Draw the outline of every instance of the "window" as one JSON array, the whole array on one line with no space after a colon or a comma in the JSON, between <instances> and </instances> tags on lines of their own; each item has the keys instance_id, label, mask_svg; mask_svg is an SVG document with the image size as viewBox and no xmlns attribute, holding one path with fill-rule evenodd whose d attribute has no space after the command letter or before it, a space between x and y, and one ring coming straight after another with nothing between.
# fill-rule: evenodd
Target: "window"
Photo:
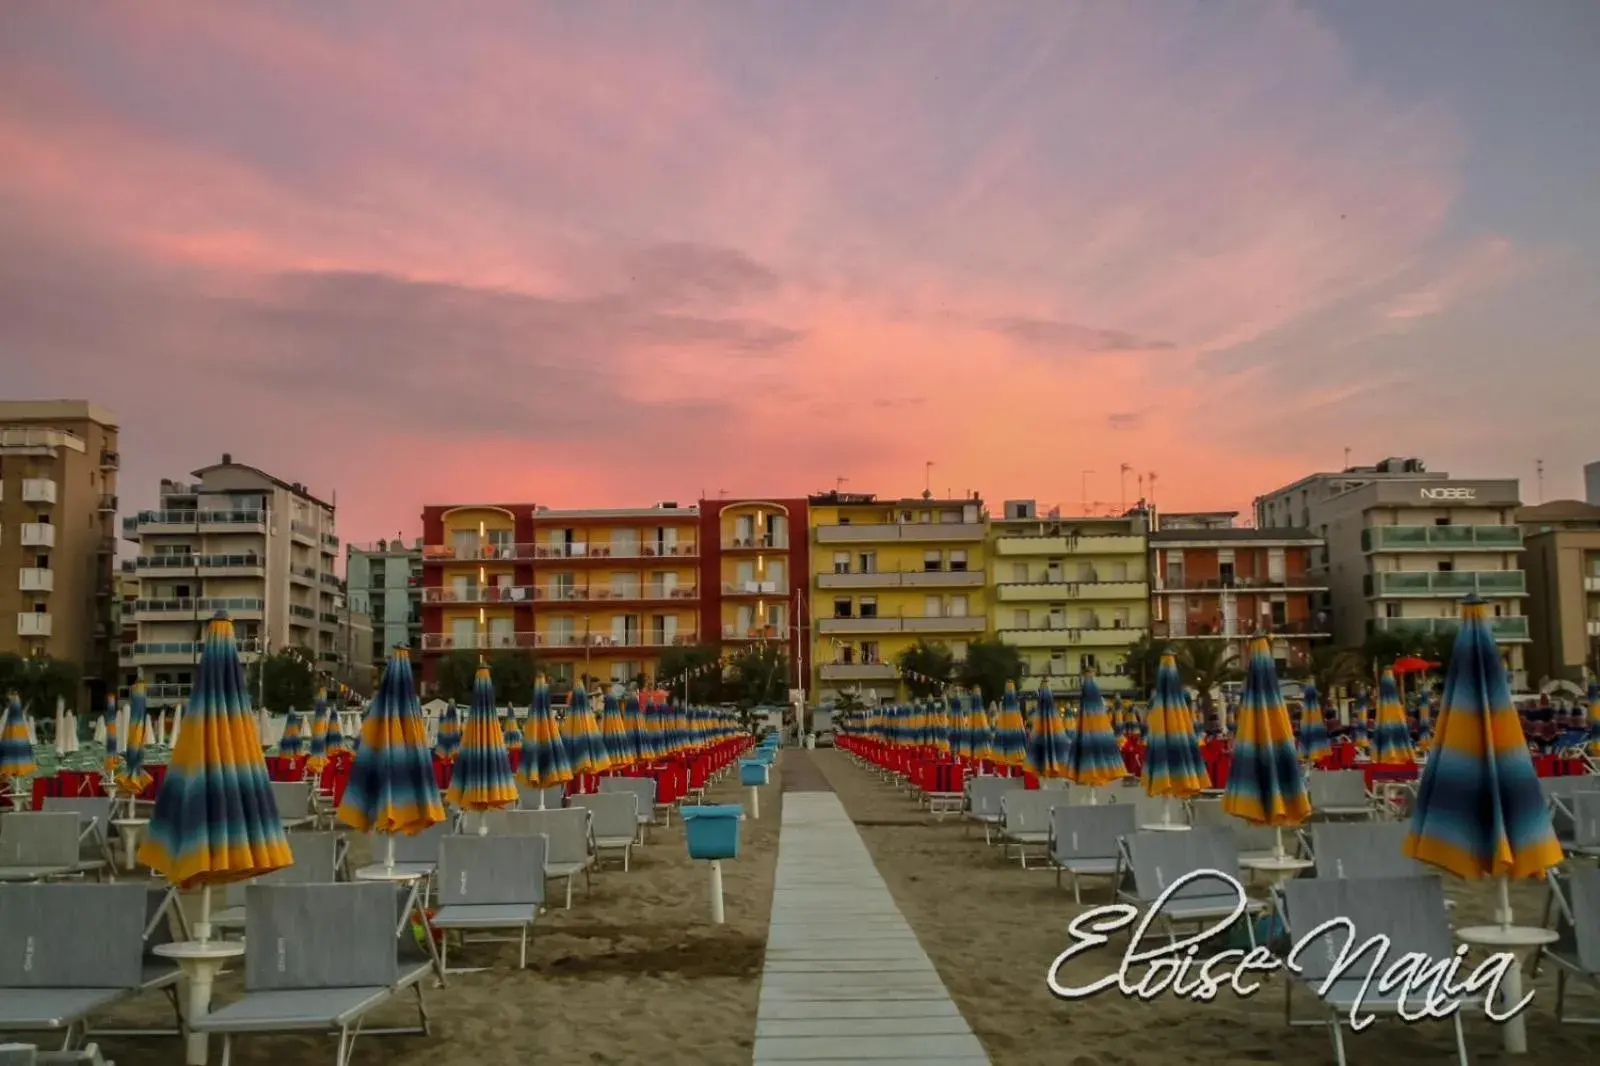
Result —
<instances>
[{"instance_id":1,"label":"window","mask_svg":"<svg viewBox=\"0 0 1600 1066\"><path fill-rule=\"evenodd\" d=\"M943 604L941 597L937 595L929 595L924 597L924 617L933 618L941 617Z\"/></svg>"},{"instance_id":2,"label":"window","mask_svg":"<svg viewBox=\"0 0 1600 1066\"><path fill-rule=\"evenodd\" d=\"M452 641L456 649L473 649L476 645L476 621L470 617L453 619L451 623L451 633Z\"/></svg>"},{"instance_id":3,"label":"window","mask_svg":"<svg viewBox=\"0 0 1600 1066\"><path fill-rule=\"evenodd\" d=\"M476 530L457 530L452 535L452 543L453 553L456 558L472 559L477 557L479 544Z\"/></svg>"},{"instance_id":4,"label":"window","mask_svg":"<svg viewBox=\"0 0 1600 1066\"><path fill-rule=\"evenodd\" d=\"M867 664L876 664L881 662L879 641L862 641L860 646L861 654L861 662Z\"/></svg>"},{"instance_id":5,"label":"window","mask_svg":"<svg viewBox=\"0 0 1600 1066\"><path fill-rule=\"evenodd\" d=\"M1050 676L1064 676L1068 673L1065 652L1057 650L1051 653L1047 669Z\"/></svg>"},{"instance_id":6,"label":"window","mask_svg":"<svg viewBox=\"0 0 1600 1066\"><path fill-rule=\"evenodd\" d=\"M1227 562L1219 563L1219 580L1222 587L1227 588L1231 588L1235 586L1235 564L1231 561Z\"/></svg>"},{"instance_id":7,"label":"window","mask_svg":"<svg viewBox=\"0 0 1600 1066\"><path fill-rule=\"evenodd\" d=\"M878 618L876 600L875 596L862 596L859 600L859 616L862 618Z\"/></svg>"},{"instance_id":8,"label":"window","mask_svg":"<svg viewBox=\"0 0 1600 1066\"><path fill-rule=\"evenodd\" d=\"M858 573L868 574L877 572L876 557L876 553L872 551L858 553Z\"/></svg>"},{"instance_id":9,"label":"window","mask_svg":"<svg viewBox=\"0 0 1600 1066\"><path fill-rule=\"evenodd\" d=\"M849 644L840 644L835 647L835 662L841 664L851 664L854 660L854 647Z\"/></svg>"},{"instance_id":10,"label":"window","mask_svg":"<svg viewBox=\"0 0 1600 1066\"><path fill-rule=\"evenodd\" d=\"M1447 562L1439 562L1436 569L1440 572L1452 572L1454 569L1454 562L1445 561Z\"/></svg>"},{"instance_id":11,"label":"window","mask_svg":"<svg viewBox=\"0 0 1600 1066\"><path fill-rule=\"evenodd\" d=\"M1047 563L1045 582L1061 582L1063 579L1063 567L1062 560L1058 559L1050 559Z\"/></svg>"},{"instance_id":12,"label":"window","mask_svg":"<svg viewBox=\"0 0 1600 1066\"><path fill-rule=\"evenodd\" d=\"M1093 630L1101 628L1100 624L1100 620L1096 612L1091 609L1083 609L1080 613L1080 628Z\"/></svg>"},{"instance_id":13,"label":"window","mask_svg":"<svg viewBox=\"0 0 1600 1066\"><path fill-rule=\"evenodd\" d=\"M1024 630L1030 628L1030 612L1026 609L1014 609L1012 623L1014 628Z\"/></svg>"},{"instance_id":14,"label":"window","mask_svg":"<svg viewBox=\"0 0 1600 1066\"><path fill-rule=\"evenodd\" d=\"M490 546L494 549L496 557L510 557L513 534L513 530L490 530L487 535Z\"/></svg>"},{"instance_id":15,"label":"window","mask_svg":"<svg viewBox=\"0 0 1600 1066\"><path fill-rule=\"evenodd\" d=\"M541 664L542 668L549 670L549 680L564 685L570 685L573 681L573 663L567 662L557 662Z\"/></svg>"},{"instance_id":16,"label":"window","mask_svg":"<svg viewBox=\"0 0 1600 1066\"><path fill-rule=\"evenodd\" d=\"M1108 580L1115 581L1124 581L1128 580L1128 563L1119 561L1110 564Z\"/></svg>"},{"instance_id":17,"label":"window","mask_svg":"<svg viewBox=\"0 0 1600 1066\"><path fill-rule=\"evenodd\" d=\"M1270 605L1270 616L1271 624L1274 629L1280 629L1287 624L1287 605L1285 601L1275 599Z\"/></svg>"},{"instance_id":18,"label":"window","mask_svg":"<svg viewBox=\"0 0 1600 1066\"><path fill-rule=\"evenodd\" d=\"M847 552L835 552L833 559L833 572L836 574L845 574L850 572L850 554Z\"/></svg>"},{"instance_id":19,"label":"window","mask_svg":"<svg viewBox=\"0 0 1600 1066\"><path fill-rule=\"evenodd\" d=\"M1401 604L1393 602L1388 602L1384 604L1386 618L1397 618L1401 617Z\"/></svg>"},{"instance_id":20,"label":"window","mask_svg":"<svg viewBox=\"0 0 1600 1066\"><path fill-rule=\"evenodd\" d=\"M1079 669L1080 673L1084 673L1092 671L1098 672L1096 657L1093 653L1084 653L1080 655Z\"/></svg>"},{"instance_id":21,"label":"window","mask_svg":"<svg viewBox=\"0 0 1600 1066\"><path fill-rule=\"evenodd\" d=\"M924 552L923 568L925 572L935 572L942 570L942 558L941 553L937 550L931 549Z\"/></svg>"},{"instance_id":22,"label":"window","mask_svg":"<svg viewBox=\"0 0 1600 1066\"><path fill-rule=\"evenodd\" d=\"M1027 583L1029 580L1029 569L1027 563L1019 563L1012 564L1012 581L1015 583Z\"/></svg>"},{"instance_id":23,"label":"window","mask_svg":"<svg viewBox=\"0 0 1600 1066\"><path fill-rule=\"evenodd\" d=\"M950 599L947 613L949 617L958 618L966 618L968 613L968 599L966 595L954 595Z\"/></svg>"},{"instance_id":24,"label":"window","mask_svg":"<svg viewBox=\"0 0 1600 1066\"><path fill-rule=\"evenodd\" d=\"M967 552L963 549L952 549L950 553L949 564L949 570L953 572L966 572L967 568Z\"/></svg>"},{"instance_id":25,"label":"window","mask_svg":"<svg viewBox=\"0 0 1600 1066\"><path fill-rule=\"evenodd\" d=\"M611 664L610 679L613 684L627 684L641 674L640 663L633 661L619 661Z\"/></svg>"},{"instance_id":26,"label":"window","mask_svg":"<svg viewBox=\"0 0 1600 1066\"><path fill-rule=\"evenodd\" d=\"M41 553L36 556L35 563L35 567L39 569L50 569L50 557L48 553Z\"/></svg>"},{"instance_id":27,"label":"window","mask_svg":"<svg viewBox=\"0 0 1600 1066\"><path fill-rule=\"evenodd\" d=\"M1451 524L1451 520L1449 516L1434 519L1434 525L1439 526L1448 526Z\"/></svg>"},{"instance_id":28,"label":"window","mask_svg":"<svg viewBox=\"0 0 1600 1066\"><path fill-rule=\"evenodd\" d=\"M1184 569L1182 557L1174 558L1169 554L1166 567L1165 585L1170 588L1184 588Z\"/></svg>"},{"instance_id":29,"label":"window","mask_svg":"<svg viewBox=\"0 0 1600 1066\"><path fill-rule=\"evenodd\" d=\"M1098 578L1095 568L1092 564L1085 562L1079 562L1077 569L1077 577L1079 582L1096 582Z\"/></svg>"},{"instance_id":30,"label":"window","mask_svg":"<svg viewBox=\"0 0 1600 1066\"><path fill-rule=\"evenodd\" d=\"M1283 548L1273 548L1268 551L1268 581L1282 585L1286 579L1286 554Z\"/></svg>"},{"instance_id":31,"label":"window","mask_svg":"<svg viewBox=\"0 0 1600 1066\"><path fill-rule=\"evenodd\" d=\"M834 612L833 617L838 618L848 618L852 616L852 600L846 596L841 598L836 598L834 602Z\"/></svg>"},{"instance_id":32,"label":"window","mask_svg":"<svg viewBox=\"0 0 1600 1066\"><path fill-rule=\"evenodd\" d=\"M1049 628L1054 629L1062 629L1066 628L1066 619L1065 608L1060 605L1051 605L1047 618Z\"/></svg>"}]
</instances>

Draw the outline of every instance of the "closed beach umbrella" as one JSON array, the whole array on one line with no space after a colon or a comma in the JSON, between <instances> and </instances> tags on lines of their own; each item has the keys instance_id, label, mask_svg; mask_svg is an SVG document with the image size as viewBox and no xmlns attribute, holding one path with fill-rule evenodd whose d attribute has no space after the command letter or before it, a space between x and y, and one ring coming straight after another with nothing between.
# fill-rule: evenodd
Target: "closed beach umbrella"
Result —
<instances>
[{"instance_id":1,"label":"closed beach umbrella","mask_svg":"<svg viewBox=\"0 0 1600 1066\"><path fill-rule=\"evenodd\" d=\"M327 705L326 689L319 689L316 695L311 720L311 732L306 770L312 774L320 773L327 764L327 742L330 712Z\"/></svg>"},{"instance_id":2,"label":"closed beach umbrella","mask_svg":"<svg viewBox=\"0 0 1600 1066\"><path fill-rule=\"evenodd\" d=\"M300 715L291 707L287 714L283 731L279 741L279 755L286 758L298 757L302 752L304 745L302 734L302 723Z\"/></svg>"},{"instance_id":3,"label":"closed beach umbrella","mask_svg":"<svg viewBox=\"0 0 1600 1066\"><path fill-rule=\"evenodd\" d=\"M141 680L131 685L127 735L125 739L122 771L117 776L116 783L120 792L132 799L140 795L153 779L144 768L144 764L148 725L147 698L145 686Z\"/></svg>"},{"instance_id":4,"label":"closed beach umbrella","mask_svg":"<svg viewBox=\"0 0 1600 1066\"><path fill-rule=\"evenodd\" d=\"M293 864L293 859L268 780L256 718L252 713L233 625L225 612L219 612L208 624L181 735L173 752L137 859L180 889L202 888L202 916L196 930L201 942L210 939L210 886L257 877Z\"/></svg>"},{"instance_id":5,"label":"closed beach umbrella","mask_svg":"<svg viewBox=\"0 0 1600 1066\"><path fill-rule=\"evenodd\" d=\"M1370 751L1370 742L1367 721L1366 706L1367 696L1364 691L1357 695L1351 714L1350 737L1357 747L1358 752L1365 753Z\"/></svg>"},{"instance_id":6,"label":"closed beach umbrella","mask_svg":"<svg viewBox=\"0 0 1600 1066\"><path fill-rule=\"evenodd\" d=\"M666 724L666 709L660 701L658 693L652 691L648 695L640 717L644 754L648 761L656 761L666 756L667 742L665 734Z\"/></svg>"},{"instance_id":7,"label":"closed beach umbrella","mask_svg":"<svg viewBox=\"0 0 1600 1066\"><path fill-rule=\"evenodd\" d=\"M339 820L359 831L380 833L386 837L385 867L393 867L393 837L398 834L415 835L445 819L427 743L426 729L415 687L409 651L403 646L396 646L389 656L379 688L361 724L360 743L338 811Z\"/></svg>"},{"instance_id":8,"label":"closed beach umbrella","mask_svg":"<svg viewBox=\"0 0 1600 1066\"><path fill-rule=\"evenodd\" d=\"M1026 729L1021 710L1020 701L1014 682L1007 681L1001 700L999 712L995 720L992 740L993 760L996 764L1011 767L1022 767L1027 763L1026 742Z\"/></svg>"},{"instance_id":9,"label":"closed beach umbrella","mask_svg":"<svg viewBox=\"0 0 1600 1066\"><path fill-rule=\"evenodd\" d=\"M951 755L960 760L970 760L973 756L970 710L964 693L959 690L953 690L949 698L950 712L949 717L950 721L949 738Z\"/></svg>"},{"instance_id":10,"label":"closed beach umbrella","mask_svg":"<svg viewBox=\"0 0 1600 1066\"><path fill-rule=\"evenodd\" d=\"M1026 745L1029 767L1040 779L1063 780L1070 774L1069 757L1069 741L1064 719L1056 706L1051 690L1045 685L1039 689L1030 720L1030 725Z\"/></svg>"},{"instance_id":11,"label":"closed beach umbrella","mask_svg":"<svg viewBox=\"0 0 1600 1066\"><path fill-rule=\"evenodd\" d=\"M1308 762L1314 764L1320 759L1332 756L1332 746L1327 728L1325 715L1317 689L1313 683L1307 682L1304 687L1300 752ZM1274 692L1279 692L1275 668L1272 676ZM1252 642L1252 657L1254 654L1254 642ZM1241 705L1241 718L1244 711Z\"/></svg>"},{"instance_id":12,"label":"closed beach umbrella","mask_svg":"<svg viewBox=\"0 0 1600 1066\"><path fill-rule=\"evenodd\" d=\"M1145 790L1151 797L1164 797L1169 801L1164 816L1164 824L1171 824L1171 800L1191 797L1208 786L1209 780L1192 726L1193 718L1179 676L1174 653L1166 652L1161 655L1154 690L1146 716L1147 739L1145 759L1141 781Z\"/></svg>"},{"instance_id":13,"label":"closed beach umbrella","mask_svg":"<svg viewBox=\"0 0 1600 1066\"><path fill-rule=\"evenodd\" d=\"M541 790L568 782L572 779L573 773L551 705L548 682L542 675L536 682L529 714L524 728L520 775L531 787Z\"/></svg>"},{"instance_id":14,"label":"closed beach umbrella","mask_svg":"<svg viewBox=\"0 0 1600 1066\"><path fill-rule=\"evenodd\" d=\"M11 692L7 700L4 715L0 720L0 777L9 780L15 788L20 780L36 773L37 767L29 740L26 720L20 696L15 692Z\"/></svg>"},{"instance_id":15,"label":"closed beach umbrella","mask_svg":"<svg viewBox=\"0 0 1600 1066\"><path fill-rule=\"evenodd\" d=\"M633 749L631 734L619 700L613 689L604 693L602 707L602 733L611 765L615 768L620 768L636 761L636 755Z\"/></svg>"},{"instance_id":16,"label":"closed beach umbrella","mask_svg":"<svg viewBox=\"0 0 1600 1066\"><path fill-rule=\"evenodd\" d=\"M1417 727L1416 746L1418 750L1423 752L1427 751L1431 743L1433 735L1433 727L1430 711L1430 702L1426 693L1419 693L1417 703Z\"/></svg>"},{"instance_id":17,"label":"closed beach umbrella","mask_svg":"<svg viewBox=\"0 0 1600 1066\"><path fill-rule=\"evenodd\" d=\"M1564 859L1517 714L1511 700L1504 666L1493 636L1484 603L1473 596L1464 603L1436 724L1434 749L1423 770L1404 851L1409 856L1469 880L1498 878L1501 925L1511 924L1508 879L1539 878Z\"/></svg>"},{"instance_id":18,"label":"closed beach umbrella","mask_svg":"<svg viewBox=\"0 0 1600 1066\"><path fill-rule=\"evenodd\" d=\"M340 722L340 716L337 708L330 708L327 718L327 727L325 741L326 755L331 759L336 754L346 751L346 744Z\"/></svg>"},{"instance_id":19,"label":"closed beach umbrella","mask_svg":"<svg viewBox=\"0 0 1600 1066\"><path fill-rule=\"evenodd\" d=\"M601 728L593 713L587 691L580 683L572 691L562 731L572 769L575 774L598 774L610 769L612 765L605 744Z\"/></svg>"},{"instance_id":20,"label":"closed beach umbrella","mask_svg":"<svg viewBox=\"0 0 1600 1066\"><path fill-rule=\"evenodd\" d=\"M115 776L121 766L121 758L118 715L115 696L108 696L106 710L103 717L105 754L104 755L104 768L107 774Z\"/></svg>"},{"instance_id":21,"label":"closed beach umbrella","mask_svg":"<svg viewBox=\"0 0 1600 1066\"><path fill-rule=\"evenodd\" d=\"M973 735L974 758L981 761L994 761L993 726L988 713L983 706L981 692L975 691L969 695L970 710Z\"/></svg>"},{"instance_id":22,"label":"closed beach umbrella","mask_svg":"<svg viewBox=\"0 0 1600 1066\"><path fill-rule=\"evenodd\" d=\"M461 735L459 715L455 703L450 701L441 715L437 725L434 753L445 762L453 761L459 748Z\"/></svg>"},{"instance_id":23,"label":"closed beach umbrella","mask_svg":"<svg viewBox=\"0 0 1600 1066\"><path fill-rule=\"evenodd\" d=\"M1587 688L1588 718L1587 727L1588 732L1587 753L1592 756L1600 756L1600 680L1590 678Z\"/></svg>"},{"instance_id":24,"label":"closed beach umbrella","mask_svg":"<svg viewBox=\"0 0 1600 1066\"><path fill-rule=\"evenodd\" d=\"M623 704L625 721L629 736L629 749L634 763L649 761L648 741L645 736L645 726L640 696L637 690L629 689L624 696Z\"/></svg>"},{"instance_id":25,"label":"closed beach umbrella","mask_svg":"<svg viewBox=\"0 0 1600 1066\"><path fill-rule=\"evenodd\" d=\"M1121 779L1127 774L1111 718L1093 672L1085 672L1081 682L1081 701L1068 751L1068 780L1083 786L1096 787Z\"/></svg>"},{"instance_id":26,"label":"closed beach umbrella","mask_svg":"<svg viewBox=\"0 0 1600 1066\"><path fill-rule=\"evenodd\" d=\"M1414 765L1415 759L1408 723L1392 669L1385 668L1381 676L1377 706L1377 722L1374 734L1375 751L1374 762L1379 765Z\"/></svg>"},{"instance_id":27,"label":"closed beach umbrella","mask_svg":"<svg viewBox=\"0 0 1600 1066\"><path fill-rule=\"evenodd\" d=\"M506 718L503 733L503 739L513 771L519 769L523 740L522 723L517 717L515 707L510 707Z\"/></svg>"},{"instance_id":28,"label":"closed beach umbrella","mask_svg":"<svg viewBox=\"0 0 1600 1066\"><path fill-rule=\"evenodd\" d=\"M1251 641L1229 775L1222 803L1223 811L1256 825L1269 826L1279 830L1274 854L1284 856L1281 828L1303 824L1311 816L1312 808L1294 743L1288 710L1283 700L1268 639L1258 637ZM1314 689L1307 687L1305 718L1313 724L1321 721L1321 710ZM1325 728L1322 745L1327 748Z\"/></svg>"},{"instance_id":29,"label":"closed beach umbrella","mask_svg":"<svg viewBox=\"0 0 1600 1066\"><path fill-rule=\"evenodd\" d=\"M939 755L946 756L950 755L952 750L950 739L951 726L946 701L942 698L937 698L930 704L929 727L928 732L929 744Z\"/></svg>"},{"instance_id":30,"label":"closed beach umbrella","mask_svg":"<svg viewBox=\"0 0 1600 1066\"><path fill-rule=\"evenodd\" d=\"M446 799L460 810L479 812L506 808L518 799L518 791L496 711L492 681L489 669L481 660L475 674L471 700L463 729L463 734Z\"/></svg>"}]
</instances>

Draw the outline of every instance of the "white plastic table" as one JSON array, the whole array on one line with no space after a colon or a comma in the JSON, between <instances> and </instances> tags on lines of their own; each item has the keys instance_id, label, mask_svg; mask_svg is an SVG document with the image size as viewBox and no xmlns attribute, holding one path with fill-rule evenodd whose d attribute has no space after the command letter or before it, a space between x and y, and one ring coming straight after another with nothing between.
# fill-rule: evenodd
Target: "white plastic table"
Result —
<instances>
[{"instance_id":1,"label":"white plastic table","mask_svg":"<svg viewBox=\"0 0 1600 1066\"><path fill-rule=\"evenodd\" d=\"M417 881L430 875L425 872L413 870L405 870L398 868L388 869L381 867L372 867L355 870L354 879L364 881L383 881L397 883L407 883Z\"/></svg>"},{"instance_id":2,"label":"white plastic table","mask_svg":"<svg viewBox=\"0 0 1600 1066\"><path fill-rule=\"evenodd\" d=\"M124 852L124 868L129 871L135 870L138 839L141 829L149 823L149 819L139 818L113 818L110 823L119 830Z\"/></svg>"},{"instance_id":3,"label":"white plastic table","mask_svg":"<svg viewBox=\"0 0 1600 1066\"><path fill-rule=\"evenodd\" d=\"M1454 933L1463 943L1495 953L1511 953L1516 959L1516 964L1508 970L1501 984L1502 1001L1507 1008L1523 998L1522 965L1527 956L1538 949L1557 940L1559 935L1553 930L1540 927L1487 925L1459 928ZM1520 1014L1503 1024L1503 1046L1510 1054L1524 1054L1527 1050L1525 1016Z\"/></svg>"},{"instance_id":4,"label":"white plastic table","mask_svg":"<svg viewBox=\"0 0 1600 1066\"><path fill-rule=\"evenodd\" d=\"M215 977L227 963L244 955L245 947L243 943L214 940L188 941L155 945L151 950L158 956L171 959L179 965L187 985L188 1003L186 1018L189 1028L185 1043L185 1066L206 1066L208 1055L208 1035L193 1030L193 1021L205 1017L209 1009Z\"/></svg>"},{"instance_id":5,"label":"white plastic table","mask_svg":"<svg viewBox=\"0 0 1600 1066\"><path fill-rule=\"evenodd\" d=\"M1163 822L1139 825L1139 830L1154 832L1177 832L1190 831L1192 827L1186 823L1176 822L1169 823Z\"/></svg>"},{"instance_id":6,"label":"white plastic table","mask_svg":"<svg viewBox=\"0 0 1600 1066\"><path fill-rule=\"evenodd\" d=\"M1259 856L1239 858L1239 867L1265 876L1269 883L1269 887L1275 887L1314 865L1312 860L1288 856Z\"/></svg>"}]
</instances>

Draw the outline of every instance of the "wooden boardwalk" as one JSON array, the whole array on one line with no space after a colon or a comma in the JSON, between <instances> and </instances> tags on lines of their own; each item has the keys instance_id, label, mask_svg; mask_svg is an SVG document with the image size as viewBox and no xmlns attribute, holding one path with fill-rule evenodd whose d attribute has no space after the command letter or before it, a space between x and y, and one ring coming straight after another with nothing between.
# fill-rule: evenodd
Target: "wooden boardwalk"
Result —
<instances>
[{"instance_id":1,"label":"wooden boardwalk","mask_svg":"<svg viewBox=\"0 0 1600 1066\"><path fill-rule=\"evenodd\" d=\"M793 791L785 788L772 916L761 989L753 1061L755 1065L858 1062L876 1066L917 1063L932 1066L988 1066L988 1057L950 997L931 962L893 900L858 833L837 797L831 792ZM810 753L787 752L786 761L809 761Z\"/></svg>"}]
</instances>

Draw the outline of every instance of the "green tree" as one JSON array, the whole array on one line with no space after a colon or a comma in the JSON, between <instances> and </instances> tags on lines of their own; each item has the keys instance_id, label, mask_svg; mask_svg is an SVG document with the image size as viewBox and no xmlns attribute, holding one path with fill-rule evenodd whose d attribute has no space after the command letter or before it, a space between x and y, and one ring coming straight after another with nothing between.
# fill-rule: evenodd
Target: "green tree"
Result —
<instances>
[{"instance_id":1,"label":"green tree","mask_svg":"<svg viewBox=\"0 0 1600 1066\"><path fill-rule=\"evenodd\" d=\"M284 713L292 707L302 711L308 710L313 706L317 686L313 664L304 651L290 646L250 664L246 674L253 702L259 698L260 705L275 713Z\"/></svg>"},{"instance_id":2,"label":"green tree","mask_svg":"<svg viewBox=\"0 0 1600 1066\"><path fill-rule=\"evenodd\" d=\"M1407 639L1399 633L1376 628L1367 634L1361 649L1365 674L1372 676L1386 666L1390 666L1407 651Z\"/></svg>"},{"instance_id":3,"label":"green tree","mask_svg":"<svg viewBox=\"0 0 1600 1066\"><path fill-rule=\"evenodd\" d=\"M1437 671L1442 675L1448 672L1453 655L1456 633L1425 633L1418 638L1415 650L1419 656L1429 662L1439 664Z\"/></svg>"},{"instance_id":4,"label":"green tree","mask_svg":"<svg viewBox=\"0 0 1600 1066\"><path fill-rule=\"evenodd\" d=\"M1184 642L1179 658L1180 674L1186 684L1197 689L1200 704L1208 719L1214 712L1213 690L1228 682L1240 679L1243 675L1239 668L1237 655L1226 641L1210 640L1190 640Z\"/></svg>"},{"instance_id":5,"label":"green tree","mask_svg":"<svg viewBox=\"0 0 1600 1066\"><path fill-rule=\"evenodd\" d=\"M1342 686L1347 689L1363 679L1364 673L1361 653L1356 650L1322 644L1311 648L1308 659L1293 672L1302 680L1312 682L1325 700L1332 697L1335 690Z\"/></svg>"},{"instance_id":6,"label":"green tree","mask_svg":"<svg viewBox=\"0 0 1600 1066\"><path fill-rule=\"evenodd\" d=\"M53 713L58 699L63 700L69 708L75 705L81 679L81 670L77 664L47 657L23 657L8 653L0 653L0 699L15 690L31 713L42 719L49 713Z\"/></svg>"},{"instance_id":7,"label":"green tree","mask_svg":"<svg viewBox=\"0 0 1600 1066\"><path fill-rule=\"evenodd\" d=\"M948 647L940 642L930 642L920 639L902 651L897 658L897 664L902 672L902 679L913 698L923 699L938 695L951 680L954 670L954 658Z\"/></svg>"},{"instance_id":8,"label":"green tree","mask_svg":"<svg viewBox=\"0 0 1600 1066\"><path fill-rule=\"evenodd\" d=\"M986 705L1001 699L1007 681L1020 683L1024 672L1024 664L1020 653L1015 647L1002 641L985 639L969 643L966 658L957 670L957 680L965 687L979 691Z\"/></svg>"},{"instance_id":9,"label":"green tree","mask_svg":"<svg viewBox=\"0 0 1600 1066\"><path fill-rule=\"evenodd\" d=\"M441 656L437 664L435 679L438 698L459 702L469 701L479 657L476 652L468 650L456 650Z\"/></svg>"},{"instance_id":10,"label":"green tree","mask_svg":"<svg viewBox=\"0 0 1600 1066\"><path fill-rule=\"evenodd\" d=\"M688 694L693 703L700 704L722 702L724 694L723 672L720 667L721 649L716 644L673 645L663 650L657 668L657 684L679 699L684 698L686 675L693 675L688 678Z\"/></svg>"},{"instance_id":11,"label":"green tree","mask_svg":"<svg viewBox=\"0 0 1600 1066\"><path fill-rule=\"evenodd\" d=\"M733 655L727 675L729 680L728 702L735 702L746 708L760 704L782 704L786 703L790 674L789 656L779 644L757 641Z\"/></svg>"},{"instance_id":12,"label":"green tree","mask_svg":"<svg viewBox=\"0 0 1600 1066\"><path fill-rule=\"evenodd\" d=\"M538 673L538 665L531 651L503 650L495 653L488 661L497 703L503 705L526 706L531 703L534 687Z\"/></svg>"},{"instance_id":13,"label":"green tree","mask_svg":"<svg viewBox=\"0 0 1600 1066\"><path fill-rule=\"evenodd\" d=\"M1155 642L1147 633L1129 647L1124 657L1124 669L1127 676L1133 678L1136 694L1141 698L1148 695L1152 690L1161 655L1165 649L1165 645Z\"/></svg>"}]
</instances>

